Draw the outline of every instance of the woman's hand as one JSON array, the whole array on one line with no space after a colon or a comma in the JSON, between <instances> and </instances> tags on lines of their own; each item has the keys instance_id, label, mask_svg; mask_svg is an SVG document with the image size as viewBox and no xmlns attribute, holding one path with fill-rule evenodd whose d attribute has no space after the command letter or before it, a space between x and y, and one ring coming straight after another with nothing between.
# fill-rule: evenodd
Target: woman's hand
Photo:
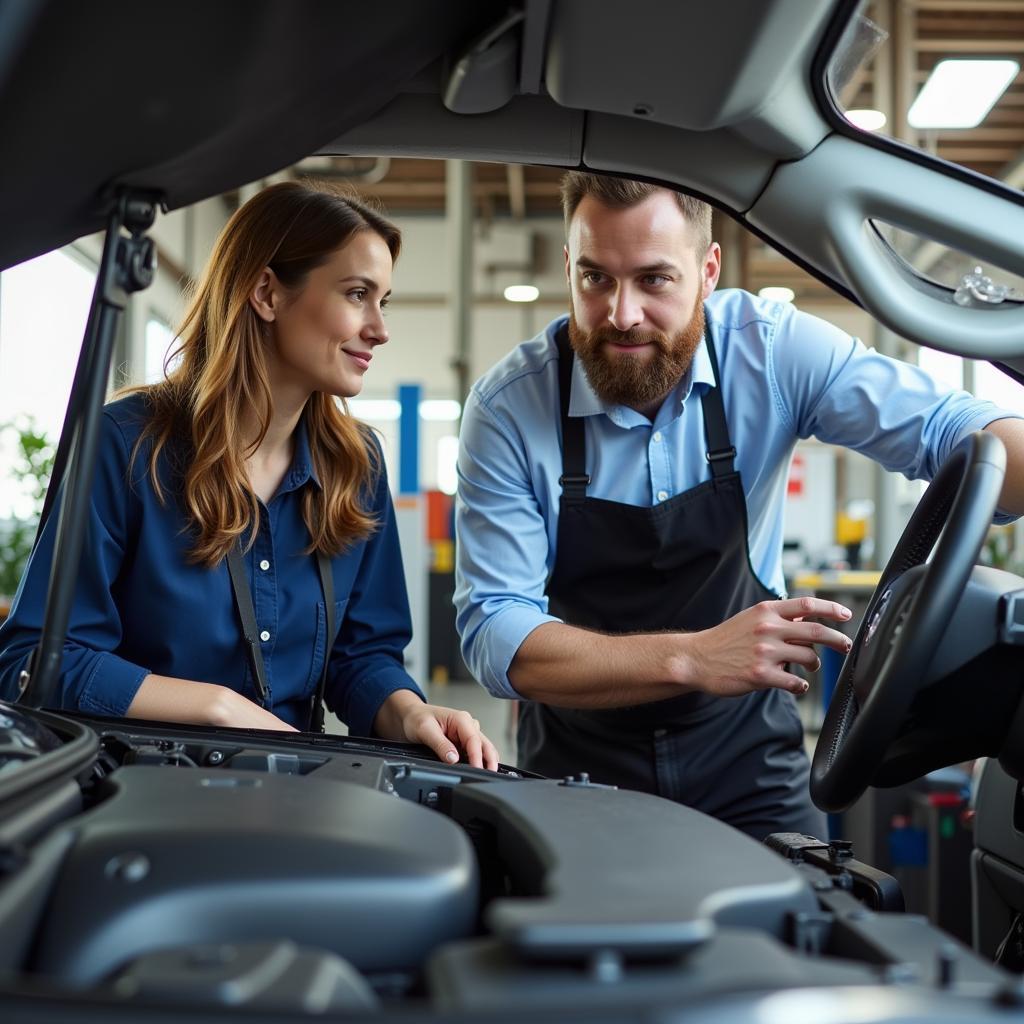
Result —
<instances>
[{"instance_id":1,"label":"woman's hand","mask_svg":"<svg viewBox=\"0 0 1024 1024\"><path fill-rule=\"evenodd\" d=\"M398 690L388 696L374 720L374 732L381 737L421 743L431 748L442 761L452 765L460 760L460 751L471 766L496 770L499 758L495 745L480 731L480 723L467 712L440 706L426 704L411 690Z\"/></svg>"}]
</instances>

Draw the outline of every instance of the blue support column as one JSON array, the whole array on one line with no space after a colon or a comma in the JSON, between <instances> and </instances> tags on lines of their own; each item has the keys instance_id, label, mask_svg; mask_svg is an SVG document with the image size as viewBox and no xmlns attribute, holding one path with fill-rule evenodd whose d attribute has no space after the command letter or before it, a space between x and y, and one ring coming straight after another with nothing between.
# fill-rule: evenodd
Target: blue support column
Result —
<instances>
[{"instance_id":1,"label":"blue support column","mask_svg":"<svg viewBox=\"0 0 1024 1024\"><path fill-rule=\"evenodd\" d=\"M399 437L399 482L398 493L402 495L419 494L419 408L422 389L420 385L405 384L398 387L398 399L400 406Z\"/></svg>"},{"instance_id":2,"label":"blue support column","mask_svg":"<svg viewBox=\"0 0 1024 1024\"><path fill-rule=\"evenodd\" d=\"M425 500L420 493L419 408L422 388L418 385L399 385L398 392L400 411L398 450L398 485L394 503L399 539L403 555L406 591L408 596L414 636L405 653L405 667L421 686L425 685L427 676L428 594Z\"/></svg>"}]
</instances>

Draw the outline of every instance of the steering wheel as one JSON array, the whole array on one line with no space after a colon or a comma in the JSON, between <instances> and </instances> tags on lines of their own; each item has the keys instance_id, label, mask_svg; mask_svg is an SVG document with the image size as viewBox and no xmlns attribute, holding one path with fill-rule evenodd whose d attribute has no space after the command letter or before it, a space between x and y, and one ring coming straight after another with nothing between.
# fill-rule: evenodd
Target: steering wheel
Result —
<instances>
[{"instance_id":1,"label":"steering wheel","mask_svg":"<svg viewBox=\"0 0 1024 1024\"><path fill-rule=\"evenodd\" d=\"M875 589L851 649L842 666L814 754L810 784L811 798L820 809L831 813L845 809L865 791L884 760L887 749L896 738L925 676L939 640L951 625L952 616L977 559L994 514L1005 471L1006 454L999 438L980 430L970 435L951 453L922 497Z\"/></svg>"}]
</instances>

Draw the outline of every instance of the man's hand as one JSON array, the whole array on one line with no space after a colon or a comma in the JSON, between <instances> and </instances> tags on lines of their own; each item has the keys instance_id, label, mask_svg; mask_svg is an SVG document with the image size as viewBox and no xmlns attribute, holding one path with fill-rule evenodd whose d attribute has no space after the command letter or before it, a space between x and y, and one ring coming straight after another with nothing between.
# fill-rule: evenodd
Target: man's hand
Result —
<instances>
[{"instance_id":1,"label":"man's hand","mask_svg":"<svg viewBox=\"0 0 1024 1024\"><path fill-rule=\"evenodd\" d=\"M495 745L480 731L480 723L467 712L423 703L411 690L399 690L389 696L375 718L374 731L382 737L405 740L429 746L442 761L452 765L460 760L460 751L470 765L496 771L499 759Z\"/></svg>"},{"instance_id":2,"label":"man's hand","mask_svg":"<svg viewBox=\"0 0 1024 1024\"><path fill-rule=\"evenodd\" d=\"M851 649L852 641L840 632L819 623L801 621L809 616L847 622L853 614L841 604L816 598L803 597L779 601L766 601L743 611L718 626L690 635L681 676L700 690L718 696L738 696L752 691L775 687L799 694L807 691L807 682L783 669L785 663L799 664L813 671L820 667L820 661L812 645L823 644L844 655Z\"/></svg>"}]
</instances>

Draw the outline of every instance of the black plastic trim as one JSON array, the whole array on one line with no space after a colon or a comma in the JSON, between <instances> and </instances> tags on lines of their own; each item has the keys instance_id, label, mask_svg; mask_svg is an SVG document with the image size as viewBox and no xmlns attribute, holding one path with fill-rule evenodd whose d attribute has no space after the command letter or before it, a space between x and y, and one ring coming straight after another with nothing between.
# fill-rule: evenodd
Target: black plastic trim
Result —
<instances>
[{"instance_id":1,"label":"black plastic trim","mask_svg":"<svg viewBox=\"0 0 1024 1024\"><path fill-rule=\"evenodd\" d=\"M19 764L17 768L0 774L0 808L24 795L54 783L64 782L89 768L99 751L99 736L85 725L65 717L38 710L29 711L21 706L12 706L13 713L28 713L30 717L67 739L61 747ZM0 701L0 710L7 706Z\"/></svg>"}]
</instances>

